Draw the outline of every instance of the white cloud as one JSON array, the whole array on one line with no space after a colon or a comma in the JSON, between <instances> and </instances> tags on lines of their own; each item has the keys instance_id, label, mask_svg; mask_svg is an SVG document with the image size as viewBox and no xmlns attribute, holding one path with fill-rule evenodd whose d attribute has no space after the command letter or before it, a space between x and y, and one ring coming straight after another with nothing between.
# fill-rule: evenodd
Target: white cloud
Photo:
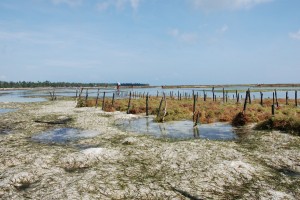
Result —
<instances>
[{"instance_id":1,"label":"white cloud","mask_svg":"<svg viewBox=\"0 0 300 200\"><path fill-rule=\"evenodd\" d=\"M168 30L168 34L172 36L174 38L178 40L183 42L192 44L197 42L198 38L198 35L195 33L180 32L178 29L173 29L169 31Z\"/></svg>"},{"instance_id":2,"label":"white cloud","mask_svg":"<svg viewBox=\"0 0 300 200\"><path fill-rule=\"evenodd\" d=\"M248 9L257 5L273 1L274 0L189 0L190 2L193 6L195 8L207 11L218 10L231 10Z\"/></svg>"},{"instance_id":3,"label":"white cloud","mask_svg":"<svg viewBox=\"0 0 300 200\"><path fill-rule=\"evenodd\" d=\"M289 32L289 37L296 40L300 40L300 29L298 32L290 33Z\"/></svg>"},{"instance_id":4,"label":"white cloud","mask_svg":"<svg viewBox=\"0 0 300 200\"><path fill-rule=\"evenodd\" d=\"M55 5L62 4L66 4L71 7L78 6L82 4L83 0L51 0L53 4L54 3Z\"/></svg>"},{"instance_id":5,"label":"white cloud","mask_svg":"<svg viewBox=\"0 0 300 200\"><path fill-rule=\"evenodd\" d=\"M137 10L139 6L140 2L140 0L130 0L131 6L134 10Z\"/></svg>"},{"instance_id":6,"label":"white cloud","mask_svg":"<svg viewBox=\"0 0 300 200\"><path fill-rule=\"evenodd\" d=\"M2 40L6 40L4 41L10 40L19 42L23 42L31 44L48 45L53 45L62 47L66 45L67 43L66 41L59 39L57 39L50 34L41 33L37 32L26 32L18 31L20 32L2 31L0 29L0 41Z\"/></svg>"},{"instance_id":7,"label":"white cloud","mask_svg":"<svg viewBox=\"0 0 300 200\"><path fill-rule=\"evenodd\" d=\"M96 5L97 9L101 11L106 10L112 7L118 10L123 10L126 6L130 6L133 10L137 10L141 2L141 0L103 0Z\"/></svg>"},{"instance_id":8,"label":"white cloud","mask_svg":"<svg viewBox=\"0 0 300 200\"><path fill-rule=\"evenodd\" d=\"M218 32L222 34L228 31L229 29L229 27L225 24L224 24L221 29L220 28Z\"/></svg>"}]
</instances>

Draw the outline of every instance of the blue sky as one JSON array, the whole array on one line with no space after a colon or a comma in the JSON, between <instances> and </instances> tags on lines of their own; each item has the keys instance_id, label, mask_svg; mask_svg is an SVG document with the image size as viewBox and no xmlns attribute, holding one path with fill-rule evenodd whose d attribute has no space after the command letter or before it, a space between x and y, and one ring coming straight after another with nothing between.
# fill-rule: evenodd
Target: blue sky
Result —
<instances>
[{"instance_id":1,"label":"blue sky","mask_svg":"<svg viewBox=\"0 0 300 200\"><path fill-rule=\"evenodd\" d=\"M127 82L148 83L152 85L189 84L221 84L244 83L300 83L300 0L295 0L0 0L0 81L31 81L106 82Z\"/></svg>"}]
</instances>

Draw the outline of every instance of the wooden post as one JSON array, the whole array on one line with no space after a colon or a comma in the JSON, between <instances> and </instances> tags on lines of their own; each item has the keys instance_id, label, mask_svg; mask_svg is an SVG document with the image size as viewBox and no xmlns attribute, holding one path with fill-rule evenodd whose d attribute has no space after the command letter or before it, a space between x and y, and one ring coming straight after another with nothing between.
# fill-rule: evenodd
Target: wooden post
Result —
<instances>
[{"instance_id":1,"label":"wooden post","mask_svg":"<svg viewBox=\"0 0 300 200\"><path fill-rule=\"evenodd\" d=\"M180 100L182 100L182 96L180 92Z\"/></svg>"},{"instance_id":2,"label":"wooden post","mask_svg":"<svg viewBox=\"0 0 300 200\"><path fill-rule=\"evenodd\" d=\"M196 110L196 101L197 103L196 95L192 96L194 97L193 100L193 122L195 122L195 116L196 112L195 114Z\"/></svg>"},{"instance_id":3,"label":"wooden post","mask_svg":"<svg viewBox=\"0 0 300 200\"><path fill-rule=\"evenodd\" d=\"M247 100L249 93L248 92L250 91L246 91L246 95L244 103L243 112L245 113L247 105Z\"/></svg>"},{"instance_id":4,"label":"wooden post","mask_svg":"<svg viewBox=\"0 0 300 200\"><path fill-rule=\"evenodd\" d=\"M129 114L131 103L131 97L132 95L130 91L129 98L127 112L127 114Z\"/></svg>"},{"instance_id":5,"label":"wooden post","mask_svg":"<svg viewBox=\"0 0 300 200\"><path fill-rule=\"evenodd\" d=\"M275 105L273 103L271 107L272 109L272 116L276 115L275 114Z\"/></svg>"},{"instance_id":6,"label":"wooden post","mask_svg":"<svg viewBox=\"0 0 300 200\"><path fill-rule=\"evenodd\" d=\"M178 100L180 100L179 94L180 96L179 89L178 92Z\"/></svg>"},{"instance_id":7,"label":"wooden post","mask_svg":"<svg viewBox=\"0 0 300 200\"><path fill-rule=\"evenodd\" d=\"M297 90L295 90L295 106L297 107L298 106L297 97Z\"/></svg>"},{"instance_id":8,"label":"wooden post","mask_svg":"<svg viewBox=\"0 0 300 200\"><path fill-rule=\"evenodd\" d=\"M263 94L264 93L260 92L260 103L262 107L263 105Z\"/></svg>"},{"instance_id":9,"label":"wooden post","mask_svg":"<svg viewBox=\"0 0 300 200\"><path fill-rule=\"evenodd\" d=\"M238 92L237 97L237 103L239 103L240 98L240 94Z\"/></svg>"},{"instance_id":10,"label":"wooden post","mask_svg":"<svg viewBox=\"0 0 300 200\"><path fill-rule=\"evenodd\" d=\"M275 88L275 97L277 109L279 106L277 96L277 92Z\"/></svg>"},{"instance_id":11,"label":"wooden post","mask_svg":"<svg viewBox=\"0 0 300 200\"><path fill-rule=\"evenodd\" d=\"M288 95L288 91L286 91L286 105L288 105L288 97L289 99Z\"/></svg>"},{"instance_id":12,"label":"wooden post","mask_svg":"<svg viewBox=\"0 0 300 200\"><path fill-rule=\"evenodd\" d=\"M100 92L100 89L98 88L96 100L95 106L97 109L98 105L98 101Z\"/></svg>"},{"instance_id":13,"label":"wooden post","mask_svg":"<svg viewBox=\"0 0 300 200\"><path fill-rule=\"evenodd\" d=\"M226 104L228 101L228 91L226 91Z\"/></svg>"},{"instance_id":14,"label":"wooden post","mask_svg":"<svg viewBox=\"0 0 300 200\"><path fill-rule=\"evenodd\" d=\"M251 93L249 87L248 89L248 96L249 104L251 104Z\"/></svg>"},{"instance_id":15,"label":"wooden post","mask_svg":"<svg viewBox=\"0 0 300 200\"><path fill-rule=\"evenodd\" d=\"M167 102L165 94L164 95L164 100L165 104L163 116L162 115L162 120L160 121L164 122L164 119L167 113Z\"/></svg>"},{"instance_id":16,"label":"wooden post","mask_svg":"<svg viewBox=\"0 0 300 200\"><path fill-rule=\"evenodd\" d=\"M112 100L112 107L114 107L115 95L115 93L113 93Z\"/></svg>"},{"instance_id":17,"label":"wooden post","mask_svg":"<svg viewBox=\"0 0 300 200\"><path fill-rule=\"evenodd\" d=\"M275 93L273 91L273 105L275 105Z\"/></svg>"},{"instance_id":18,"label":"wooden post","mask_svg":"<svg viewBox=\"0 0 300 200\"><path fill-rule=\"evenodd\" d=\"M225 92L224 87L222 91L223 91L223 104L225 101Z\"/></svg>"},{"instance_id":19,"label":"wooden post","mask_svg":"<svg viewBox=\"0 0 300 200\"><path fill-rule=\"evenodd\" d=\"M88 99L88 89L86 89L86 94L85 101L89 100Z\"/></svg>"},{"instance_id":20,"label":"wooden post","mask_svg":"<svg viewBox=\"0 0 300 200\"><path fill-rule=\"evenodd\" d=\"M102 110L106 109L105 108L105 98L106 92L104 92L103 95L102 106Z\"/></svg>"},{"instance_id":21,"label":"wooden post","mask_svg":"<svg viewBox=\"0 0 300 200\"><path fill-rule=\"evenodd\" d=\"M149 104L148 106L149 101L149 97L147 92L146 99L146 116L150 115L149 114L148 112L149 108Z\"/></svg>"},{"instance_id":22,"label":"wooden post","mask_svg":"<svg viewBox=\"0 0 300 200\"><path fill-rule=\"evenodd\" d=\"M162 103L164 99L164 98L163 96L160 102L158 111L157 116L158 118L160 116L161 106L162 108Z\"/></svg>"},{"instance_id":23,"label":"wooden post","mask_svg":"<svg viewBox=\"0 0 300 200\"><path fill-rule=\"evenodd\" d=\"M201 113L197 112L196 117L194 121L194 126L192 127L196 128L199 122L200 114Z\"/></svg>"}]
</instances>

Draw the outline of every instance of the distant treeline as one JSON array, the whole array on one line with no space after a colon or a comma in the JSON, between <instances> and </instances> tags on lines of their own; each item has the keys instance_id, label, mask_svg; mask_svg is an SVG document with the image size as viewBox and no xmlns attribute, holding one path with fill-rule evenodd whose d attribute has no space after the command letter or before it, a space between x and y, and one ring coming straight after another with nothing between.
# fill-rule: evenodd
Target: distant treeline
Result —
<instances>
[{"instance_id":1,"label":"distant treeline","mask_svg":"<svg viewBox=\"0 0 300 200\"><path fill-rule=\"evenodd\" d=\"M115 86L118 84L116 83L79 83L61 82L54 82L46 81L42 82L20 81L16 82L10 81L11 82L0 81L0 87L3 88L26 88L45 87L110 87ZM121 86L127 86L125 87L136 86L149 86L149 84L135 83L121 83Z\"/></svg>"}]
</instances>

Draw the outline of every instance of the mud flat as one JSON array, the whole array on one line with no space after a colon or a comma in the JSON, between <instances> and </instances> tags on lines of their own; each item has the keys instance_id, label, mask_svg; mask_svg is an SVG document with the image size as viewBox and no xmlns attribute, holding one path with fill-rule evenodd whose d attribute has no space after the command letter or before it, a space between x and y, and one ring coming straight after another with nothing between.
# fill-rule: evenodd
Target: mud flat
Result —
<instances>
[{"instance_id":1,"label":"mud flat","mask_svg":"<svg viewBox=\"0 0 300 200\"><path fill-rule=\"evenodd\" d=\"M121 130L113 123L117 120L134 118L138 117L119 112L107 113L95 108L75 108L75 101L57 101L53 102L19 103L0 103L0 108L11 108L18 109L14 112L5 113L0 115L0 130L6 130L5 134L0 134L0 199L7 199L174 199L300 199L300 141L299 137L275 131L271 132L253 131L250 126L240 133L240 139L228 141L216 141L205 139L170 140ZM75 140L67 140L62 143L56 142L40 142L35 139L44 133L50 134L52 130L66 129L88 131L79 133L81 135L86 133L87 137L79 137ZM68 134L72 136L76 131Z\"/></svg>"}]
</instances>

